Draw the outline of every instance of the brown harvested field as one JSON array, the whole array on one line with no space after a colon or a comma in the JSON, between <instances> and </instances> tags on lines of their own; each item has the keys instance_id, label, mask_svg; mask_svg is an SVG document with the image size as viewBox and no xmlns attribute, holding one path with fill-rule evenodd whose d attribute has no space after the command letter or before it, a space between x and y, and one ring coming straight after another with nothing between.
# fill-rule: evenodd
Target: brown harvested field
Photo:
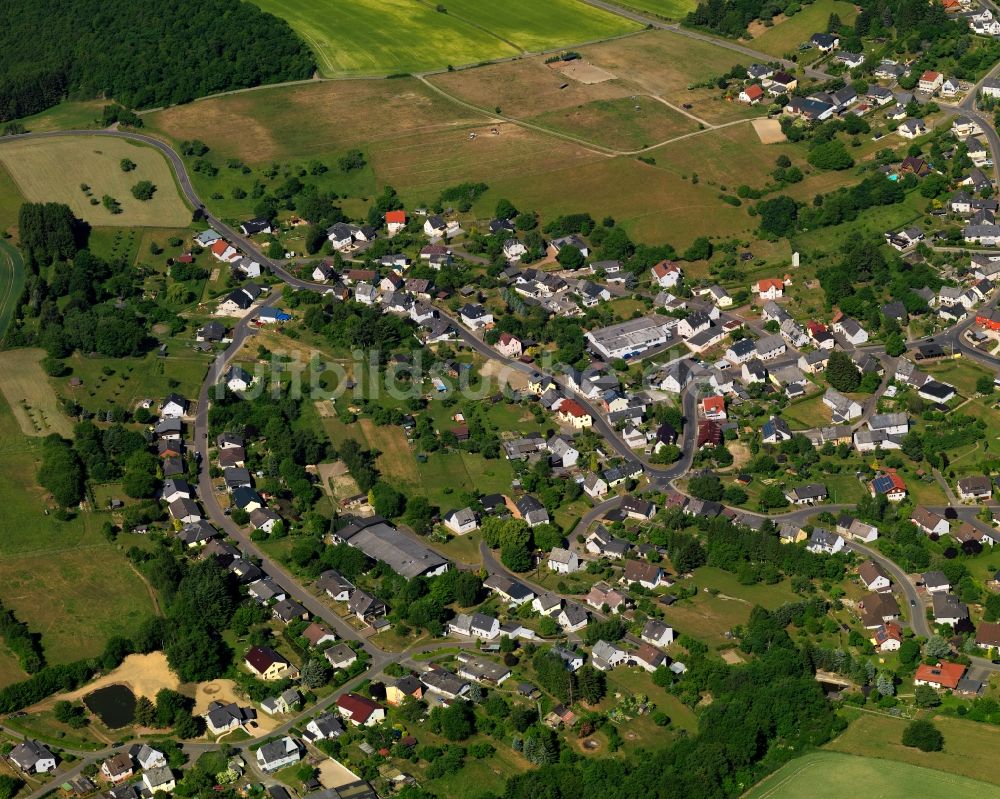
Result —
<instances>
[{"instance_id":1,"label":"brown harvested field","mask_svg":"<svg viewBox=\"0 0 1000 799\"><path fill-rule=\"evenodd\" d=\"M491 109L499 106L503 114L520 119L553 110L578 106L596 100L620 98L635 92L622 80L612 80L591 84L580 82L544 64L541 58L531 58L451 73L444 73L430 77L429 81L443 90L480 108Z\"/></svg>"},{"instance_id":2,"label":"brown harvested field","mask_svg":"<svg viewBox=\"0 0 1000 799\"><path fill-rule=\"evenodd\" d=\"M668 31L656 30L613 41L580 48L580 52L588 61L619 76L627 76L628 81L675 104L692 103L692 114L714 123L756 115L748 107L720 99L721 92L713 88L688 89L694 83L704 84L710 77L725 74L736 64L748 64L752 59L719 46Z\"/></svg>"},{"instance_id":3,"label":"brown harvested field","mask_svg":"<svg viewBox=\"0 0 1000 799\"><path fill-rule=\"evenodd\" d=\"M628 151L645 148L698 129L698 123L659 101L647 96L635 96L620 99L595 101L572 108L551 111L531 118L531 122L584 139L609 148Z\"/></svg>"},{"instance_id":4,"label":"brown harvested field","mask_svg":"<svg viewBox=\"0 0 1000 799\"><path fill-rule=\"evenodd\" d=\"M416 462L402 429L394 426L376 426L371 419L360 419L358 423L371 447L381 453L377 461L379 471L388 478L395 478L410 484L420 484L420 476Z\"/></svg>"},{"instance_id":5,"label":"brown harvested field","mask_svg":"<svg viewBox=\"0 0 1000 799\"><path fill-rule=\"evenodd\" d=\"M613 80L616 76L608 71L582 60L578 59L555 68L564 75L578 82L586 84L596 84L611 80Z\"/></svg>"},{"instance_id":6,"label":"brown harvested field","mask_svg":"<svg viewBox=\"0 0 1000 799\"><path fill-rule=\"evenodd\" d=\"M481 120L480 116L458 106L425 87L416 80L408 79L325 81L300 86L268 89L220 97L171 108L145 116L146 125L177 141L199 137L220 154L259 164L278 158L306 159L339 151L358 144L371 145L382 142L423 136L433 131L452 128Z\"/></svg>"},{"instance_id":7,"label":"brown harvested field","mask_svg":"<svg viewBox=\"0 0 1000 799\"><path fill-rule=\"evenodd\" d=\"M67 437L72 437L72 423L59 409L57 399L40 364L45 352L38 349L20 349L0 352L0 387L22 432L28 436L46 436L55 432Z\"/></svg>"}]
</instances>

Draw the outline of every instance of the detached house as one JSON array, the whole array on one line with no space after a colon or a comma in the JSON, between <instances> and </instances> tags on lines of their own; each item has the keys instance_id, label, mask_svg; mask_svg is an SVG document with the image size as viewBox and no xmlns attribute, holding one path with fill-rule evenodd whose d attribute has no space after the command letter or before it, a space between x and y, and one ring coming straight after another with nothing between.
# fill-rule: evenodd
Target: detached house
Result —
<instances>
[{"instance_id":1,"label":"detached house","mask_svg":"<svg viewBox=\"0 0 1000 799\"><path fill-rule=\"evenodd\" d=\"M993 484L989 477L983 476L972 476L962 478L958 480L956 486L959 496L963 501L972 500L984 500L992 497Z\"/></svg>"}]
</instances>

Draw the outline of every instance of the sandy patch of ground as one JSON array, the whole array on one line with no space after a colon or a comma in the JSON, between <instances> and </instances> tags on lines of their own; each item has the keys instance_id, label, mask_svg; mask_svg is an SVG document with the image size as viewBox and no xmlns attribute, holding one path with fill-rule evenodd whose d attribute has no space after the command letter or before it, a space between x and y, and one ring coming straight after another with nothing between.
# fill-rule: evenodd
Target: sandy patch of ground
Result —
<instances>
[{"instance_id":1,"label":"sandy patch of ground","mask_svg":"<svg viewBox=\"0 0 1000 799\"><path fill-rule=\"evenodd\" d=\"M247 699L238 695L236 691L236 683L232 680L218 679L208 683L199 683L195 690L195 706L193 710L193 715L200 715L206 713L211 702L216 701L227 703L233 702L245 707L249 704ZM273 718L258 710L257 724L256 728L250 727L252 734L267 734L278 725L278 720Z\"/></svg>"},{"instance_id":2,"label":"sandy patch of ground","mask_svg":"<svg viewBox=\"0 0 1000 799\"><path fill-rule=\"evenodd\" d=\"M489 378L499 382L500 386L509 385L512 389L523 390L527 388L528 382L528 376L521 372L494 360L488 360L480 368L481 375L485 379Z\"/></svg>"},{"instance_id":3,"label":"sandy patch of ground","mask_svg":"<svg viewBox=\"0 0 1000 799\"><path fill-rule=\"evenodd\" d=\"M737 665L742 663L745 661L736 650L727 649L720 653L723 660L730 665Z\"/></svg>"},{"instance_id":4,"label":"sandy patch of ground","mask_svg":"<svg viewBox=\"0 0 1000 799\"><path fill-rule=\"evenodd\" d=\"M567 63L566 65L558 68L559 72L581 83L589 85L600 83L615 79L615 75L608 71L585 61L576 60Z\"/></svg>"},{"instance_id":5,"label":"sandy patch of ground","mask_svg":"<svg viewBox=\"0 0 1000 799\"><path fill-rule=\"evenodd\" d=\"M762 144L771 144L785 142L787 138L781 130L779 119L756 119L752 121L752 125Z\"/></svg>"},{"instance_id":6,"label":"sandy patch of ground","mask_svg":"<svg viewBox=\"0 0 1000 799\"><path fill-rule=\"evenodd\" d=\"M324 788L335 788L358 781L359 777L352 772L340 762L331 758L327 758L322 761L318 767L318 779Z\"/></svg>"},{"instance_id":7,"label":"sandy patch of ground","mask_svg":"<svg viewBox=\"0 0 1000 799\"><path fill-rule=\"evenodd\" d=\"M773 17L773 25L769 26L765 25L762 21L758 19L751 22L748 26L748 32L751 40L755 39L764 34L767 30L783 21L787 18L784 14L779 14Z\"/></svg>"},{"instance_id":8,"label":"sandy patch of ground","mask_svg":"<svg viewBox=\"0 0 1000 799\"><path fill-rule=\"evenodd\" d=\"M729 450L733 457L733 462L732 469L737 471L750 461L751 455L749 448L744 442L729 442Z\"/></svg>"},{"instance_id":9,"label":"sandy patch of ground","mask_svg":"<svg viewBox=\"0 0 1000 799\"><path fill-rule=\"evenodd\" d=\"M155 652L144 655L128 655L119 667L82 687L61 697L70 700L79 699L97 689L114 684L125 684L137 696L144 696L155 702L156 693L163 688L178 690L181 684L179 678L170 670L165 653Z\"/></svg>"}]
</instances>

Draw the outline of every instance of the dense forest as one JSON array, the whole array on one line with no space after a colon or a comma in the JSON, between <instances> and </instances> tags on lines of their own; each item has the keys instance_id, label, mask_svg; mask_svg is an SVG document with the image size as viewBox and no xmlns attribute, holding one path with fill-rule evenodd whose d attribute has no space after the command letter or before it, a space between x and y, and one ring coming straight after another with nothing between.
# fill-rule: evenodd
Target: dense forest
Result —
<instances>
[{"instance_id":1,"label":"dense forest","mask_svg":"<svg viewBox=\"0 0 1000 799\"><path fill-rule=\"evenodd\" d=\"M128 0L10 0L5 5L6 25L0 35L0 122L36 113L68 97L112 97L134 109L187 102L210 93L283 81L309 78L315 69L313 55L285 22L241 0L148 0L139 4Z\"/></svg>"}]
</instances>

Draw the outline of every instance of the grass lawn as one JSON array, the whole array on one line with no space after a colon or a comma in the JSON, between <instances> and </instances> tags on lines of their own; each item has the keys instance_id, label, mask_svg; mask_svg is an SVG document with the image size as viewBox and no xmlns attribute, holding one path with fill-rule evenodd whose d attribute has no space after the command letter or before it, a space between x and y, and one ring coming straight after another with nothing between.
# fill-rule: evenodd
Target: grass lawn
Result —
<instances>
[{"instance_id":1,"label":"grass lawn","mask_svg":"<svg viewBox=\"0 0 1000 799\"><path fill-rule=\"evenodd\" d=\"M964 359L958 360L951 359L938 362L925 370L936 379L954 386L963 397L972 397L976 392L975 384L978 378L987 376L992 380L994 375L983 368ZM969 411L967 405L963 412L975 415L975 411Z\"/></svg>"},{"instance_id":2,"label":"grass lawn","mask_svg":"<svg viewBox=\"0 0 1000 799\"><path fill-rule=\"evenodd\" d=\"M321 0L256 0L261 8L287 20L315 51L322 72L327 75L384 75L444 68L449 65L463 66L516 55L523 52L556 48L639 30L639 25L576 0L548 0L543 4L525 0L513 0L500 6L470 0L455 0L447 5L447 13L437 13L433 4L410 0L359 0L349 3Z\"/></svg>"},{"instance_id":3,"label":"grass lawn","mask_svg":"<svg viewBox=\"0 0 1000 799\"><path fill-rule=\"evenodd\" d=\"M17 227L20 207L24 202L24 198L10 173L0 165L0 230L13 232Z\"/></svg>"},{"instance_id":4,"label":"grass lawn","mask_svg":"<svg viewBox=\"0 0 1000 799\"><path fill-rule=\"evenodd\" d=\"M615 692L644 694L652 700L656 706L671 718L671 728L684 730L693 735L698 729L698 719L695 713L680 701L677 697L654 684L651 675L643 669L638 667L616 668L607 673L607 681L609 693L612 697ZM650 743L647 739L645 746L649 749ZM656 728L654 724L654 730L662 731L662 728ZM627 750L632 742L626 742ZM649 718L642 718L643 722Z\"/></svg>"},{"instance_id":5,"label":"grass lawn","mask_svg":"<svg viewBox=\"0 0 1000 799\"><path fill-rule=\"evenodd\" d=\"M956 799L968 799L988 795L993 791L987 784L927 768L890 763L876 758L841 754L833 752L813 752L790 762L745 794L746 799L837 799L854 794L861 785L866 794L881 799L909 799L916 796L947 795Z\"/></svg>"},{"instance_id":6,"label":"grass lawn","mask_svg":"<svg viewBox=\"0 0 1000 799\"><path fill-rule=\"evenodd\" d=\"M0 339L2 339L13 317L19 299L23 290L25 277L24 262L20 252L8 242L0 240Z\"/></svg>"},{"instance_id":7,"label":"grass lawn","mask_svg":"<svg viewBox=\"0 0 1000 799\"><path fill-rule=\"evenodd\" d=\"M816 395L807 399L790 403L782 412L781 416L787 421L792 429L807 429L831 424L831 411L822 401L823 393L821 392Z\"/></svg>"},{"instance_id":8,"label":"grass lawn","mask_svg":"<svg viewBox=\"0 0 1000 799\"><path fill-rule=\"evenodd\" d=\"M47 377L40 364L45 352L41 350L32 348L8 350L0 353L0 373L4 376L0 383L0 392L4 396L23 435L41 437L55 432L67 437L72 435L72 422L61 412L56 395L52 390Z\"/></svg>"},{"instance_id":9,"label":"grass lawn","mask_svg":"<svg viewBox=\"0 0 1000 799\"><path fill-rule=\"evenodd\" d=\"M637 97L608 100L598 100L571 108L554 110L530 119L533 123L582 138L600 145L620 150L635 150L648 147L679 135L697 130L697 123L658 101L647 97Z\"/></svg>"},{"instance_id":10,"label":"grass lawn","mask_svg":"<svg viewBox=\"0 0 1000 799\"><path fill-rule=\"evenodd\" d=\"M184 226L190 221L190 212L177 189L172 171L162 155L151 148L118 139L103 139L81 136L46 140L15 140L2 143L0 157L23 195L31 202L66 202L77 216L94 225L149 226ZM145 202L137 200L131 194L130 188L140 180L149 180L157 187L153 198ZM100 202L103 195L114 197L121 205L121 214L113 214ZM133 171L123 172L118 163L127 157L137 165ZM83 183L90 187L90 197L80 188ZM91 196L99 201L96 205L90 203Z\"/></svg>"},{"instance_id":11,"label":"grass lawn","mask_svg":"<svg viewBox=\"0 0 1000 799\"><path fill-rule=\"evenodd\" d=\"M818 2L805 6L796 14L777 23L752 40L751 47L774 56L781 56L796 51L799 45L809 40L813 33L826 31L828 18L831 13L837 13L846 25L851 25L857 14L857 9L853 4L839 0L818 0ZM812 60L818 51L806 51L806 58Z\"/></svg>"},{"instance_id":12,"label":"grass lawn","mask_svg":"<svg viewBox=\"0 0 1000 799\"><path fill-rule=\"evenodd\" d=\"M916 765L975 779L983 779L994 784L1000 784L1000 774L995 767L995 753L1000 741L1000 728L991 725L942 716L932 719L945 738L943 751L926 753L901 745L900 740L907 721L886 716L852 711L857 715L846 730L827 747L832 750L909 764L909 771ZM994 791L980 783L976 794L969 795L986 796ZM911 787L908 796L931 795L931 791L915 790Z\"/></svg>"},{"instance_id":13,"label":"grass lawn","mask_svg":"<svg viewBox=\"0 0 1000 799\"><path fill-rule=\"evenodd\" d=\"M39 461L41 440L23 435L7 402L0 397L0 439L4 454L0 467L0 501L5 509L4 535L0 539L0 585L4 585L3 601L34 632L40 634L48 662L60 663L98 654L111 634L130 635L141 621L154 611L146 585L129 566L122 553L123 546L109 544L100 533L103 515L82 512L68 522L59 522L45 512L47 504L43 490L34 481ZM23 676L1 671L7 659L0 660L0 682Z\"/></svg>"},{"instance_id":14,"label":"grass lawn","mask_svg":"<svg viewBox=\"0 0 1000 799\"><path fill-rule=\"evenodd\" d=\"M622 5L670 19L678 20L684 17L698 5L694 0L623 0Z\"/></svg>"},{"instance_id":15,"label":"grass lawn","mask_svg":"<svg viewBox=\"0 0 1000 799\"><path fill-rule=\"evenodd\" d=\"M86 101L65 101L34 115L16 120L30 132L41 132L55 130L72 130L95 129L100 126L102 109L108 102L104 100L90 100Z\"/></svg>"},{"instance_id":16,"label":"grass lawn","mask_svg":"<svg viewBox=\"0 0 1000 799\"><path fill-rule=\"evenodd\" d=\"M212 356L204 353L176 351L182 346L178 343L171 347L174 351L169 358L160 358L154 354L132 359L113 359L98 357L87 357L76 353L64 361L70 370L70 374L64 377L49 379L56 393L74 397L81 405L90 409L97 409L113 403L131 409L142 399L158 399L172 391L195 398ZM73 376L82 379L84 385L71 389L68 382ZM104 374L105 369L113 370L111 375Z\"/></svg>"}]
</instances>

